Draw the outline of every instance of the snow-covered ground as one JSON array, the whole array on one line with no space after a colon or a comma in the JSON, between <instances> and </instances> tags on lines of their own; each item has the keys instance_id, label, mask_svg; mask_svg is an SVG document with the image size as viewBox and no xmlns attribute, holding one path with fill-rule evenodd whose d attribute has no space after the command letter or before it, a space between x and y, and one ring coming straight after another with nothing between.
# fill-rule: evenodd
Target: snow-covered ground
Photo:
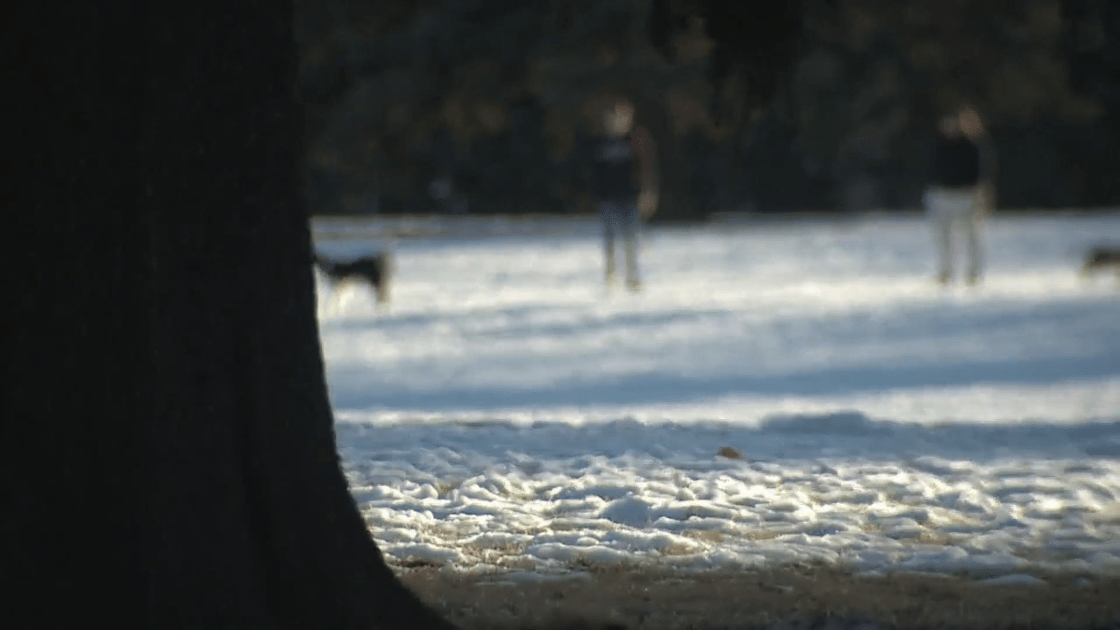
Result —
<instances>
[{"instance_id":1,"label":"snow-covered ground","mask_svg":"<svg viewBox=\"0 0 1120 630\"><path fill-rule=\"evenodd\" d=\"M500 235L403 239L393 244L396 268L390 309L380 312L364 289L334 289L319 277L321 333L341 453L357 500L390 563L432 563L461 571L516 570L542 574L615 564L704 569L820 561L867 572L908 571L1004 576L1051 570L1120 574L1120 283L1109 274L1083 281L1077 273L1084 251L1098 242L1120 242L1120 216L994 217L986 226L988 271L981 287L941 289L932 282L933 248L925 225L916 216L718 224L647 231L642 255L646 292L605 291L596 223L566 221L537 236L496 224ZM345 257L385 245L334 222L331 233L317 232L320 250Z\"/></svg>"}]
</instances>

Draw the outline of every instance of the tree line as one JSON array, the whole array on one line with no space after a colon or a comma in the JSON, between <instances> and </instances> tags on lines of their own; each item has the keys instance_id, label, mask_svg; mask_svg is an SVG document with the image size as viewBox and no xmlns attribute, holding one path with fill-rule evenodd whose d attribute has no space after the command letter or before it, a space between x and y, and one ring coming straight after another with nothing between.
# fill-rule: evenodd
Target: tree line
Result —
<instances>
[{"instance_id":1,"label":"tree line","mask_svg":"<svg viewBox=\"0 0 1120 630\"><path fill-rule=\"evenodd\" d=\"M999 184L1001 205L1010 208L1103 206L1120 202L1114 147L1120 137L1117 113L1120 37L1116 4L1101 0L970 1L966 0L805 0L756 4L681 0L550 0L534 3L493 0L430 0L419 3L304 2L299 14L302 92L313 117L307 164L310 197L315 213L434 212L447 206L428 192L431 181L445 180L470 201L470 212L571 212L587 209L579 176L596 124L595 110L605 93L623 91L638 105L638 119L658 137L665 191L663 218L700 218L715 210L751 208L762 212L914 207L920 198L927 152L938 113L965 99L981 112L1003 163Z\"/></svg>"}]
</instances>

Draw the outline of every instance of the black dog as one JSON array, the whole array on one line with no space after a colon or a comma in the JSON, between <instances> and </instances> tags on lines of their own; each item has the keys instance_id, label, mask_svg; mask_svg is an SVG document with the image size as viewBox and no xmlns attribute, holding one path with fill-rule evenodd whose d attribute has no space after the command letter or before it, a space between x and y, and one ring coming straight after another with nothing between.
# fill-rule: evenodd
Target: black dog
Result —
<instances>
[{"instance_id":1,"label":"black dog","mask_svg":"<svg viewBox=\"0 0 1120 630\"><path fill-rule=\"evenodd\" d=\"M317 253L313 253L313 263L327 276L338 285L354 282L363 282L373 289L379 304L388 303L389 291L389 283L391 275L391 261L389 255L383 251L376 254L361 257L348 261L338 261L326 259Z\"/></svg>"},{"instance_id":2,"label":"black dog","mask_svg":"<svg viewBox=\"0 0 1120 630\"><path fill-rule=\"evenodd\" d=\"M1090 250L1087 255L1081 270L1082 277L1086 277L1097 271L1111 267L1120 279L1120 247L1097 247Z\"/></svg>"}]
</instances>

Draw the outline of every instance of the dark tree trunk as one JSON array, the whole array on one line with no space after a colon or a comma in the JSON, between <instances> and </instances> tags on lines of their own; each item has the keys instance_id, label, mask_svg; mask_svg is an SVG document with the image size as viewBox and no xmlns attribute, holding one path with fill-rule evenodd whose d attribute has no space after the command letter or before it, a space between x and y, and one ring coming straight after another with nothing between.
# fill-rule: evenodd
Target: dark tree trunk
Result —
<instances>
[{"instance_id":1,"label":"dark tree trunk","mask_svg":"<svg viewBox=\"0 0 1120 630\"><path fill-rule=\"evenodd\" d=\"M105 6L85 2L26 21L25 70L5 90L20 109L13 155L31 166L31 176L19 180L9 228L23 248L5 264L14 343L8 366L9 461L28 461L7 476L5 572L27 590L7 612L31 614L27 627L55 627L55 622L160 628L448 628L396 579L368 534L339 466L318 338L307 213L301 197L301 112L297 102L291 4L280 2L230 3L208 14L200 4Z\"/></svg>"}]
</instances>

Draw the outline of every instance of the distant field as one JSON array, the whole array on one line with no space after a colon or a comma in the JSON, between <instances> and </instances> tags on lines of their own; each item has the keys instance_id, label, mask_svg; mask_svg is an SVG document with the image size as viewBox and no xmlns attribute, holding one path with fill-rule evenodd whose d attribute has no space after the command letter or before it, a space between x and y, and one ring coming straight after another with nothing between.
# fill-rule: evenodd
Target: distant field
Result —
<instances>
[{"instance_id":1,"label":"distant field","mask_svg":"<svg viewBox=\"0 0 1120 630\"><path fill-rule=\"evenodd\" d=\"M1120 621L1120 284L1111 274L1085 279L1077 275L1087 247L1120 240L1120 213L1062 214L998 214L985 224L987 272L980 287L938 287L933 281L933 247L926 225L916 214L831 217L722 217L708 224L654 226L645 233L641 257L646 290L636 295L603 287L601 238L595 217L497 219L472 217L315 222L317 247L340 258L391 246L395 269L390 307L381 310L361 287L338 290L319 276L320 327L340 451L353 493L386 560L449 614L480 627L535 627L568 614L638 628L1105 628Z\"/></svg>"}]
</instances>

